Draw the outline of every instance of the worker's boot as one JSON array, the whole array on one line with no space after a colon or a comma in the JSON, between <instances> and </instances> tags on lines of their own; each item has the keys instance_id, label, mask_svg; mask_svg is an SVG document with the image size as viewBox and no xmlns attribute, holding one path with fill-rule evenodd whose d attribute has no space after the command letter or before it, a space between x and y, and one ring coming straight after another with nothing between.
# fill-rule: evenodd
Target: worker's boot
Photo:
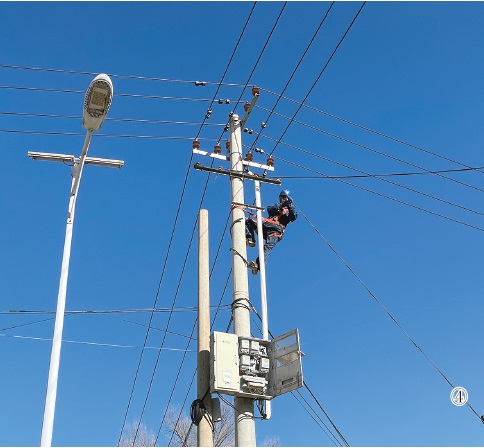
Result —
<instances>
[{"instance_id":1,"label":"worker's boot","mask_svg":"<svg viewBox=\"0 0 484 448\"><path fill-rule=\"evenodd\" d=\"M250 261L248 264L248 268L251 269L252 273L252 274L257 275L259 268L258 264L254 261Z\"/></svg>"}]
</instances>

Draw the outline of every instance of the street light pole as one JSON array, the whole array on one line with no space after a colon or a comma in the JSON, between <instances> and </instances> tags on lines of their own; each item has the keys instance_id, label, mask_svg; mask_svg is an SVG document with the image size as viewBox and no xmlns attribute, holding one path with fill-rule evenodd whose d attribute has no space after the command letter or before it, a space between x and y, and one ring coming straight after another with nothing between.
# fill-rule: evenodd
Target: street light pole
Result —
<instances>
[{"instance_id":1,"label":"street light pole","mask_svg":"<svg viewBox=\"0 0 484 448\"><path fill-rule=\"evenodd\" d=\"M72 170L72 181L69 202L65 238L59 286L52 347L42 430L41 447L50 447L52 442L53 425L56 401L60 356L65 310L67 283L68 277L74 218L77 195L84 164L88 163L86 158L93 131L101 128L112 100L112 94L113 90L111 81L107 75L102 74L97 76L91 83L86 94L84 106L83 127L87 128L87 133L80 158L58 154L34 153L28 155L34 159L57 161L72 158L74 163ZM90 163L100 165L121 167L123 162L99 159L91 159Z\"/></svg>"}]
</instances>

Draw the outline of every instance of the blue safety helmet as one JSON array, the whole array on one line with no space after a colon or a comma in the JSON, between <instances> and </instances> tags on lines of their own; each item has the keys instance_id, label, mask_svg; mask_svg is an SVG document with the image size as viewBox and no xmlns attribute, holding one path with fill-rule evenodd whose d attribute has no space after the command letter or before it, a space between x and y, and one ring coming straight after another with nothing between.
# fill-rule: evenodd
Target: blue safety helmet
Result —
<instances>
[{"instance_id":1,"label":"blue safety helmet","mask_svg":"<svg viewBox=\"0 0 484 448\"><path fill-rule=\"evenodd\" d=\"M285 189L284 189L280 192L279 196L285 196L289 197L289 195L290 191Z\"/></svg>"}]
</instances>

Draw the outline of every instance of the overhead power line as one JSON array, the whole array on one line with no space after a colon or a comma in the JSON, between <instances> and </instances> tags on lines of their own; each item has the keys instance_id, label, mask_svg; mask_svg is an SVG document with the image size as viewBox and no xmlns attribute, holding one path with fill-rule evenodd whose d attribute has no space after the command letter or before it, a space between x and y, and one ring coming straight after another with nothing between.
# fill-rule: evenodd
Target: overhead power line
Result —
<instances>
[{"instance_id":1,"label":"overhead power line","mask_svg":"<svg viewBox=\"0 0 484 448\"><path fill-rule=\"evenodd\" d=\"M95 346L105 347L122 348L139 348L139 346L119 344L105 343L94 342L88 341L80 341L63 339L62 342L76 344ZM27 340L46 341L52 341L52 338L34 337L30 336L14 335L9 335L0 333L0 337L5 337L10 338ZM159 351L163 350L168 351L184 352L185 353L192 350L185 349L171 348L147 347L145 348Z\"/></svg>"},{"instance_id":2,"label":"overhead power line","mask_svg":"<svg viewBox=\"0 0 484 448\"><path fill-rule=\"evenodd\" d=\"M279 141L283 138L289 128L305 102L317 84L331 61L351 29L361 12L367 1L364 1L350 24L341 38L336 47L330 56L311 87L298 108L294 114L292 118L283 132L280 137ZM276 149L279 143L278 141L269 155L272 155Z\"/></svg>"},{"instance_id":3,"label":"overhead power line","mask_svg":"<svg viewBox=\"0 0 484 448\"><path fill-rule=\"evenodd\" d=\"M306 48L295 67L282 91L283 94L288 87L296 73L299 67L303 61L306 55L313 43L321 28L328 16L335 2L333 1L328 8L312 37ZM278 98L276 102L265 121L267 123L279 102L280 98ZM255 149L259 136L258 134L252 144L251 150Z\"/></svg>"},{"instance_id":4,"label":"overhead power line","mask_svg":"<svg viewBox=\"0 0 484 448\"><path fill-rule=\"evenodd\" d=\"M439 170L412 172L388 173L360 174L362 175L330 175L308 176L277 176L277 178L283 179L354 179L363 178L386 177L400 177L411 176L426 175L440 173L457 173L475 171L479 170L484 169L484 167L470 167L467 168ZM268 178L276 178L275 176L268 176Z\"/></svg>"},{"instance_id":5,"label":"overhead power line","mask_svg":"<svg viewBox=\"0 0 484 448\"><path fill-rule=\"evenodd\" d=\"M283 5L275 22L266 40L252 69L251 73L250 73L239 97L236 105L240 104L243 95L261 59L272 36L287 5L287 0ZM219 138L219 142L223 136L223 131Z\"/></svg>"},{"instance_id":6,"label":"overhead power line","mask_svg":"<svg viewBox=\"0 0 484 448\"><path fill-rule=\"evenodd\" d=\"M413 208L433 215L480 231L484 232L484 228L479 227L433 211L424 208L404 201L384 194L356 184L347 181L343 179L335 178L331 180L333 180L359 189L379 196L390 200ZM309 168L291 161L278 157L277 159L281 161L306 170L325 176L325 174L311 168Z\"/></svg>"},{"instance_id":7,"label":"overhead power line","mask_svg":"<svg viewBox=\"0 0 484 448\"><path fill-rule=\"evenodd\" d=\"M413 144L379 131L370 128L330 113L288 97L282 95L260 87L260 90L275 96L280 96L286 100L302 106L302 107L345 123L368 132L403 145L417 150L442 159L459 165L464 167L471 168L467 164L445 156L441 154L431 151L420 146ZM479 171L483 173L484 171ZM484 170L484 168L480 169Z\"/></svg>"},{"instance_id":8,"label":"overhead power line","mask_svg":"<svg viewBox=\"0 0 484 448\"><path fill-rule=\"evenodd\" d=\"M117 93L112 96L116 97L120 97L144 99L156 99L165 100L182 101L205 102L210 102L212 105L215 101L215 98L211 99L207 98L181 97L169 96L154 95L150 95L127 93ZM37 87L13 86L0 85L0 89L12 90L31 91L36 91L54 93L69 93L80 94L85 95L85 91L76 90L68 89L60 89ZM237 101L232 99L228 99L229 103L236 103Z\"/></svg>"},{"instance_id":9,"label":"overhead power line","mask_svg":"<svg viewBox=\"0 0 484 448\"><path fill-rule=\"evenodd\" d=\"M47 72L69 74L84 75L88 75L92 76L100 74L95 72L58 69L23 66L16 65L0 64L0 68L33 71L43 71ZM146 80L153 81L195 84L199 82L198 80L190 80L155 77L121 74L107 73L110 77L122 79ZM230 83L222 83L223 86L231 86L240 87L244 84ZM204 84L221 84L213 81L203 81Z\"/></svg>"},{"instance_id":10,"label":"overhead power line","mask_svg":"<svg viewBox=\"0 0 484 448\"><path fill-rule=\"evenodd\" d=\"M170 252L171 247L181 208L185 193L189 175L191 171L191 165L193 157L193 153L192 151L190 158L181 193L177 210L175 216L174 223L170 237L166 255L162 270L153 308L155 308L158 298L166 267ZM214 102L221 84L224 80L237 49L257 3L255 1L242 30L220 82L215 93L211 105ZM119 445L125 425L131 402L143 355L144 347L141 352L133 384L119 437L118 444ZM143 347L146 345L147 340L152 322L153 312L150 317ZM140 419L134 438L135 440L140 429L141 419ZM207 118L207 114L197 134L197 139L202 129L204 123ZM142 413L144 412L146 401L145 402Z\"/></svg>"},{"instance_id":11,"label":"overhead power line","mask_svg":"<svg viewBox=\"0 0 484 448\"><path fill-rule=\"evenodd\" d=\"M140 135L118 134L108 134L98 133L94 136L97 137L122 138L135 139L154 139L177 140L192 140L192 138L185 136L174 136L152 135ZM85 133L64 132L48 131L34 131L24 130L4 129L0 129L0 132L7 133L33 134L36 135L50 135L73 136L85 136ZM211 138L200 138L198 140L210 141L214 141L217 139Z\"/></svg>"},{"instance_id":12,"label":"overhead power line","mask_svg":"<svg viewBox=\"0 0 484 448\"><path fill-rule=\"evenodd\" d=\"M335 436L328 427L321 419L317 414L313 415L307 408L304 404L298 397L299 396L305 401L301 394L297 392L291 391L292 396L293 396L308 414L320 428L330 440L334 446L342 446L341 442ZM314 412L310 405L306 402L307 406Z\"/></svg>"},{"instance_id":13,"label":"overhead power line","mask_svg":"<svg viewBox=\"0 0 484 448\"><path fill-rule=\"evenodd\" d=\"M123 309L101 310L79 310L65 311L65 315L80 315L103 314L126 314L154 312L155 313L178 312L198 312L198 307L176 307L172 308L154 308L132 309ZM0 315L6 314L10 315L15 314L20 315L43 314L55 314L56 310L0 310ZM229 310L231 305L224 305L218 307L212 306L211 309L224 309Z\"/></svg>"},{"instance_id":14,"label":"overhead power line","mask_svg":"<svg viewBox=\"0 0 484 448\"><path fill-rule=\"evenodd\" d=\"M424 167L394 156L388 154L369 146L361 144L351 140L329 132L324 130L290 118L281 114L277 113L276 114L281 117L290 120L295 123L299 124L331 137L361 148L390 159L425 171L431 171ZM482 192L484 192L484 190L482 189L441 174L435 174L438 176L472 189ZM281 143L279 141L276 146ZM264 108L262 109L269 110Z\"/></svg>"},{"instance_id":15,"label":"overhead power line","mask_svg":"<svg viewBox=\"0 0 484 448\"><path fill-rule=\"evenodd\" d=\"M181 125L200 125L200 122L186 121L159 120L149 119L116 118L106 117L105 121L122 122L147 123L154 124ZM81 115L77 116L73 115L60 115L54 114L34 113L18 112L8 111L0 111L0 115L27 117L52 118L59 119L74 119L78 120L83 119ZM207 123L207 126L225 126L225 124L219 123Z\"/></svg>"},{"instance_id":16,"label":"overhead power line","mask_svg":"<svg viewBox=\"0 0 484 448\"><path fill-rule=\"evenodd\" d=\"M405 185L400 184L377 175L372 175L367 172L342 163L341 162L337 162L321 155L317 154L293 145L285 144L284 145L297 150L303 153L326 161L363 174L367 176L371 176L376 179L387 183L392 185L412 192L434 200L466 211L472 213L482 216L484 216L484 213L475 210L435 196Z\"/></svg>"},{"instance_id":17,"label":"overhead power line","mask_svg":"<svg viewBox=\"0 0 484 448\"><path fill-rule=\"evenodd\" d=\"M309 219L297 204L294 204L298 210L307 222L320 237L329 248L337 257L345 267L349 270L352 275L360 284L375 301L385 313L394 323L415 348L420 352L431 365L449 385L453 390L454 386L444 373L438 367L421 347L416 342L377 297L358 275L354 269L345 261L339 253ZM481 420L481 417L467 401L467 404L474 414Z\"/></svg>"}]
</instances>

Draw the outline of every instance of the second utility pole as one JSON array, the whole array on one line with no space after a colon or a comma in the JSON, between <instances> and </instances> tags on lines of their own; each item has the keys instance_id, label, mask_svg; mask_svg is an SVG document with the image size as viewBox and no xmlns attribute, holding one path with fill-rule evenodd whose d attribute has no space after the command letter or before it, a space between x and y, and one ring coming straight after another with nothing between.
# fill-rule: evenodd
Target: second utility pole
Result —
<instances>
[{"instance_id":1,"label":"second utility pole","mask_svg":"<svg viewBox=\"0 0 484 448\"><path fill-rule=\"evenodd\" d=\"M232 224L231 228L232 244L233 298L232 302L234 325L234 333L239 336L251 337L250 326L250 307L248 285L247 255L245 229L245 214L243 209L233 204L245 204L244 197L244 181L242 177L231 176ZM234 396L235 416L235 446L256 446L254 414L254 399ZM242 173L244 168L242 161L242 148L240 120L238 115L232 114L230 121L230 163L231 171Z\"/></svg>"}]
</instances>

